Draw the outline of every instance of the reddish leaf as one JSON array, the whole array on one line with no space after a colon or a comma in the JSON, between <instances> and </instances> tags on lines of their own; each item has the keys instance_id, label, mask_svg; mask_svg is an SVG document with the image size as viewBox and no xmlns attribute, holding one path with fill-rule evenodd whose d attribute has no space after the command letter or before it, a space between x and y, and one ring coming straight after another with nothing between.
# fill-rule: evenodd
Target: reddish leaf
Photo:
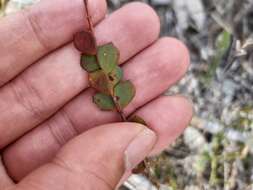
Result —
<instances>
[{"instance_id":1,"label":"reddish leaf","mask_svg":"<svg viewBox=\"0 0 253 190\"><path fill-rule=\"evenodd\" d=\"M91 55L95 55L96 53L96 41L93 34L91 32L87 31L83 31L76 33L74 37L74 44L77 49L81 52L85 54Z\"/></svg>"}]
</instances>

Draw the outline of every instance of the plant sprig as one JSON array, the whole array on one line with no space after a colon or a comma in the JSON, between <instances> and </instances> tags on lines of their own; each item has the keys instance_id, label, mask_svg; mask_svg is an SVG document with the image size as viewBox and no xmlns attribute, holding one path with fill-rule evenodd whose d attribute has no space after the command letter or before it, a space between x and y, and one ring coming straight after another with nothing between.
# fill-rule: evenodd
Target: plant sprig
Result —
<instances>
[{"instance_id":1,"label":"plant sprig","mask_svg":"<svg viewBox=\"0 0 253 190\"><path fill-rule=\"evenodd\" d=\"M94 33L94 29L88 7L88 0L84 0L87 22L88 20L88 29L82 31L75 34L74 39L74 44L77 49L81 52L81 66L88 74L89 83L91 88L95 89L96 93L93 97L93 101L97 106L100 110L107 111L117 111L121 118L122 122L134 122L142 124L147 126L146 122L139 116L135 115L128 117L124 114L124 110L131 102L135 98L136 90L134 84L129 80L123 80L123 70L119 67L120 53L118 49L112 42L102 45L98 46L96 40ZM147 176L149 176L147 172L149 166L147 158L145 161L141 163L138 167L133 170L134 173L142 173Z\"/></svg>"},{"instance_id":2,"label":"plant sprig","mask_svg":"<svg viewBox=\"0 0 253 190\"><path fill-rule=\"evenodd\" d=\"M77 33L74 37L74 44L77 49L82 53L81 58L81 64L82 68L88 72L88 75L90 87L94 88L97 92L93 97L93 102L102 110L107 111L111 111L116 110L121 117L122 121L129 121L122 110L127 107L134 97L136 92L135 87L131 81L123 81L123 70L119 67L119 63L120 53L116 46L112 42L99 46L97 45L93 26L89 12L87 0L84 0L85 7L87 20L89 25L88 29Z\"/></svg>"}]
</instances>

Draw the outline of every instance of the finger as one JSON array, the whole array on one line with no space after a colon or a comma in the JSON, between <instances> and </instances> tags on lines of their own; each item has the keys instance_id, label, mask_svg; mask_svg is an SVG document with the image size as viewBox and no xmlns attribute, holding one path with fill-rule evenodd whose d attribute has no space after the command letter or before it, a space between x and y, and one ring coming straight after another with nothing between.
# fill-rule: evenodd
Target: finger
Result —
<instances>
[{"instance_id":1,"label":"finger","mask_svg":"<svg viewBox=\"0 0 253 190\"><path fill-rule=\"evenodd\" d=\"M0 158L0 189L6 189L14 185L13 181L9 178L8 174L6 173L4 165L3 166L1 155Z\"/></svg>"},{"instance_id":2,"label":"finger","mask_svg":"<svg viewBox=\"0 0 253 190\"><path fill-rule=\"evenodd\" d=\"M157 134L158 138L156 144L148 156L153 156L158 154L165 149L169 147L176 139L180 135L181 135L190 122L192 118L193 112L193 106L191 102L186 98L182 96L175 96L169 97L163 96L151 102L144 107L136 111L136 112L133 114L145 119L145 121L152 130ZM128 178L131 174L131 172L126 172L119 182L118 186L121 186Z\"/></svg>"},{"instance_id":3,"label":"finger","mask_svg":"<svg viewBox=\"0 0 253 190\"><path fill-rule=\"evenodd\" d=\"M157 133L158 137L159 137L156 144L153 149L150 155L155 155L159 153L166 148L175 141L178 136L181 135L185 128L187 127L191 120L193 115L193 106L191 102L186 98L182 96L178 96L168 97L164 96L157 99L151 102L142 109L138 110L135 114L145 119L145 121L150 128Z\"/></svg>"},{"instance_id":4,"label":"finger","mask_svg":"<svg viewBox=\"0 0 253 190\"><path fill-rule=\"evenodd\" d=\"M0 55L1 59L0 70L0 86L7 82L34 62L46 54L71 40L72 40L74 33L89 25L85 22L85 12L83 0L75 0L71 1L67 0L45 0L47 1L42 1L28 10L22 11L14 15L9 16L0 20ZM93 0L89 2L89 7L91 14L93 23L96 24L105 16L106 10L106 0Z\"/></svg>"},{"instance_id":5,"label":"finger","mask_svg":"<svg viewBox=\"0 0 253 190\"><path fill-rule=\"evenodd\" d=\"M19 180L37 166L46 162L48 158L52 158L62 145L78 134L94 126L110 122L119 121L118 114L111 112L101 112L93 103L91 97L93 93L92 91L86 91L80 95L68 104L52 118L23 137L16 143L8 148L4 153L5 162L9 169L15 179ZM136 96L126 110L128 115L136 109L140 107L165 91L169 86L173 84L183 76L189 64L189 60L187 51L180 41L170 38L163 38L124 65L123 69L128 73L127 79L129 79L136 85ZM171 55L167 54L170 49ZM142 72L140 74L136 71ZM24 163L22 164L15 164L17 163Z\"/></svg>"},{"instance_id":6,"label":"finger","mask_svg":"<svg viewBox=\"0 0 253 190\"><path fill-rule=\"evenodd\" d=\"M15 80L4 87L0 92L0 121L0 148L6 145L18 137L22 135L46 119L53 114L64 105L88 86L87 75L80 66L80 54L70 45L43 59L31 67L27 71L22 74ZM96 28L97 38L100 43L107 41L111 41L120 49L121 55L121 63L128 59L157 39L159 31L159 26L158 17L151 8L144 4L138 3L132 3L116 12L106 19ZM141 36L137 35L144 32L148 26L149 31ZM141 25L148 22L148 24L144 24L146 28L140 27L136 27L136 25ZM5 129L8 125L8 130Z\"/></svg>"},{"instance_id":7,"label":"finger","mask_svg":"<svg viewBox=\"0 0 253 190\"><path fill-rule=\"evenodd\" d=\"M169 145L184 129L188 124L191 118L192 114L192 105L188 101L181 97L162 97L153 101L137 111L136 114L141 116L147 122L149 127L156 131L158 138L157 144L153 150L153 154L159 152L165 147ZM62 145L57 142L51 132L45 128L41 128L39 133L29 135L25 138L10 148L6 150L4 154L4 158L5 164L8 169L9 173L13 179L20 180L29 173L43 164L51 160ZM62 127L65 131L65 135L69 131L65 130L65 126Z\"/></svg>"},{"instance_id":8,"label":"finger","mask_svg":"<svg viewBox=\"0 0 253 190\"><path fill-rule=\"evenodd\" d=\"M60 152L53 161L34 172L17 185L17 189L21 190L34 189L35 186L38 189L57 190L80 189L92 189L109 190L114 189L125 171L128 171L132 169L148 155L155 143L157 138L154 132L147 128L139 124L129 123L118 123L97 127L77 137L67 144Z\"/></svg>"}]
</instances>

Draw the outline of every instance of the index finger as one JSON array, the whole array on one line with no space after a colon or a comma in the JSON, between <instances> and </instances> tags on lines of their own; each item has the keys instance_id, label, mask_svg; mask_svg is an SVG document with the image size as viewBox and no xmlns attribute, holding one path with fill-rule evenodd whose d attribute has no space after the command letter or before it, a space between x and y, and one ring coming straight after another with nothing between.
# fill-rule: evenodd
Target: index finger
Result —
<instances>
[{"instance_id":1,"label":"index finger","mask_svg":"<svg viewBox=\"0 0 253 190\"><path fill-rule=\"evenodd\" d=\"M0 86L1 86L10 80L34 62L55 49L72 40L74 33L88 26L85 15L85 10L83 0L44 0L29 9L20 12L14 15L3 18L0 22L0 57L1 61L0 68ZM90 0L88 7L94 24L98 23L106 14L106 0Z\"/></svg>"}]
</instances>

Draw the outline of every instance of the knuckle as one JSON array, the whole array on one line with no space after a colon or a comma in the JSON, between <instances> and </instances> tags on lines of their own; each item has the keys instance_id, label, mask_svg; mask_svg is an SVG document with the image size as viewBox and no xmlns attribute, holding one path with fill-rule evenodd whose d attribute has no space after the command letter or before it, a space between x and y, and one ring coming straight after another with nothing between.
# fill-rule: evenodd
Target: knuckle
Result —
<instances>
[{"instance_id":1,"label":"knuckle","mask_svg":"<svg viewBox=\"0 0 253 190\"><path fill-rule=\"evenodd\" d=\"M46 50L51 47L48 47L46 41L46 37L47 36L43 35L43 28L41 26L40 21L41 15L38 14L40 13L32 12L29 8L24 10L21 13L25 18L30 28L33 35L37 41L37 43L41 46L43 50Z\"/></svg>"},{"instance_id":2,"label":"knuckle","mask_svg":"<svg viewBox=\"0 0 253 190\"><path fill-rule=\"evenodd\" d=\"M79 132L76 128L74 123L68 113L63 109L58 112L53 121L52 120L48 121L48 123L47 125L53 137L57 143L61 146L68 142L70 139L78 135L79 133Z\"/></svg>"},{"instance_id":3,"label":"knuckle","mask_svg":"<svg viewBox=\"0 0 253 190\"><path fill-rule=\"evenodd\" d=\"M58 156L56 156L54 160L50 163L57 167L64 172L68 173L75 179L80 179L80 181L78 180L76 180L77 182L76 186L80 186L85 185L86 189L87 187L91 187L87 189L97 189L110 190L114 190L114 186L116 185L110 183L101 173L100 170L94 170L90 169L92 164L96 166L93 168L99 168L104 167L100 162L96 163L90 162L88 168L77 168L70 163L72 162L66 162L62 157Z\"/></svg>"},{"instance_id":4,"label":"knuckle","mask_svg":"<svg viewBox=\"0 0 253 190\"><path fill-rule=\"evenodd\" d=\"M149 28L149 30L145 30L145 34L146 40L150 41L153 40L158 37L160 30L160 21L159 17L156 12L152 7L147 4L139 2L134 2L126 5L123 9L124 9L128 14L129 10L133 13L127 17L123 20L123 22L127 22L127 26L131 28L132 28L133 31L143 31L143 29L148 28Z\"/></svg>"},{"instance_id":5,"label":"knuckle","mask_svg":"<svg viewBox=\"0 0 253 190\"><path fill-rule=\"evenodd\" d=\"M21 76L10 83L9 83L17 103L22 106L25 110L29 111L32 115L32 116L37 118L40 120L44 119L46 117L44 112L43 109L45 107L45 103L39 92L35 86L31 83L23 76L21 74Z\"/></svg>"}]
</instances>

